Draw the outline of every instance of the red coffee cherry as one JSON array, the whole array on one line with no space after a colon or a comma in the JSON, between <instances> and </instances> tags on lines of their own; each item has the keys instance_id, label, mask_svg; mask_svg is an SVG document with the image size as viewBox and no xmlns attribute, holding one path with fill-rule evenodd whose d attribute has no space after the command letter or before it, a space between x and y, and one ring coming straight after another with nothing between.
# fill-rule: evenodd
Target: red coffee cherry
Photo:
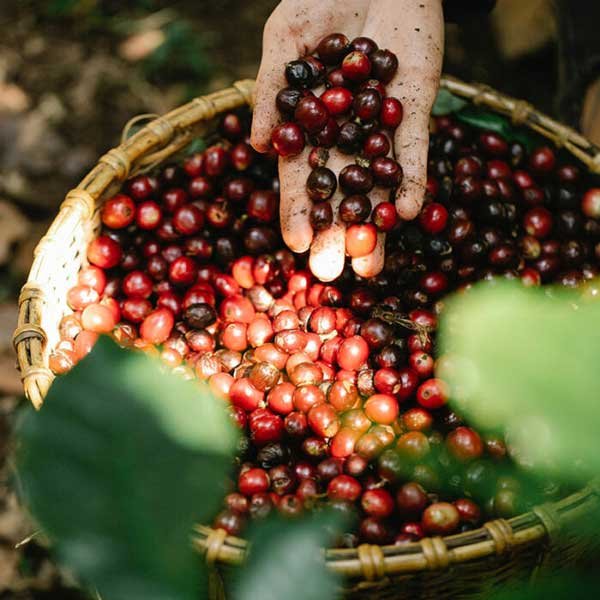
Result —
<instances>
[{"instance_id":1,"label":"red coffee cherry","mask_svg":"<svg viewBox=\"0 0 600 600\"><path fill-rule=\"evenodd\" d=\"M107 199L103 205L101 211L101 219L103 224L113 229L121 229L129 226L135 220L135 203L130 197L124 194L117 194L111 198Z\"/></svg>"},{"instance_id":2,"label":"red coffee cherry","mask_svg":"<svg viewBox=\"0 0 600 600\"><path fill-rule=\"evenodd\" d=\"M366 54L358 51L352 51L343 58L341 70L344 78L354 82L368 79L371 72L371 62Z\"/></svg>"},{"instance_id":3,"label":"red coffee cherry","mask_svg":"<svg viewBox=\"0 0 600 600\"><path fill-rule=\"evenodd\" d=\"M268 491L270 484L269 476L264 469L256 468L252 468L240 474L238 481L237 487L241 494L245 496L251 496L258 493L262 493Z\"/></svg>"},{"instance_id":4,"label":"red coffee cherry","mask_svg":"<svg viewBox=\"0 0 600 600\"><path fill-rule=\"evenodd\" d=\"M271 134L271 141L275 150L279 155L284 157L293 156L301 153L304 148L305 143L304 134L299 125L291 122L287 122L276 127Z\"/></svg>"},{"instance_id":5,"label":"red coffee cherry","mask_svg":"<svg viewBox=\"0 0 600 600\"><path fill-rule=\"evenodd\" d=\"M417 400L420 405L428 409L436 409L446 404L448 397L448 392L447 385L442 379L431 378L422 383L417 390Z\"/></svg>"},{"instance_id":6,"label":"red coffee cherry","mask_svg":"<svg viewBox=\"0 0 600 600\"><path fill-rule=\"evenodd\" d=\"M325 106L328 112L332 116L339 116L348 112L352 106L353 98L351 91L344 87L332 87L321 94L321 100Z\"/></svg>"},{"instance_id":7,"label":"red coffee cherry","mask_svg":"<svg viewBox=\"0 0 600 600\"><path fill-rule=\"evenodd\" d=\"M426 532L431 535L448 535L456 530L460 521L460 516L456 507L450 503L444 502L436 502L425 509L422 522Z\"/></svg>"},{"instance_id":8,"label":"red coffee cherry","mask_svg":"<svg viewBox=\"0 0 600 600\"><path fill-rule=\"evenodd\" d=\"M377 231L374 225L370 223L364 224L352 224L346 231L346 253L352 258L358 258L369 255L375 249L377 242Z\"/></svg>"},{"instance_id":9,"label":"red coffee cherry","mask_svg":"<svg viewBox=\"0 0 600 600\"><path fill-rule=\"evenodd\" d=\"M334 499L345 500L353 502L360 497L362 490L361 484L354 478L350 476L342 474L335 477L329 482L327 489L327 494L330 499Z\"/></svg>"},{"instance_id":10,"label":"red coffee cherry","mask_svg":"<svg viewBox=\"0 0 600 600\"><path fill-rule=\"evenodd\" d=\"M122 256L122 250L119 244L104 234L91 241L87 251L87 259L93 264L104 269L109 269L119 264Z\"/></svg>"},{"instance_id":11,"label":"red coffee cherry","mask_svg":"<svg viewBox=\"0 0 600 600\"><path fill-rule=\"evenodd\" d=\"M361 506L365 513L370 516L380 518L386 518L390 516L394 509L394 500L390 492L382 488L380 489L376 489L366 490L361 497Z\"/></svg>"},{"instance_id":12,"label":"red coffee cherry","mask_svg":"<svg viewBox=\"0 0 600 600\"><path fill-rule=\"evenodd\" d=\"M462 426L455 429L449 433L446 439L446 445L451 454L460 461L465 462L478 458L483 454L483 443L478 433L469 427Z\"/></svg>"},{"instance_id":13,"label":"red coffee cherry","mask_svg":"<svg viewBox=\"0 0 600 600\"><path fill-rule=\"evenodd\" d=\"M394 396L387 394L374 394L366 402L364 406L365 413L369 419L380 424L392 424L396 419L399 412L398 402Z\"/></svg>"}]
</instances>

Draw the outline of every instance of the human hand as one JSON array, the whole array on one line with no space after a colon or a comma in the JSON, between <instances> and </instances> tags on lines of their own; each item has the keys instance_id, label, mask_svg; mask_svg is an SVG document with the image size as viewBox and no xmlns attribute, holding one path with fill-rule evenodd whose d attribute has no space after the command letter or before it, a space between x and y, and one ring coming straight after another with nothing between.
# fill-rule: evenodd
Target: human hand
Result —
<instances>
[{"instance_id":1,"label":"human hand","mask_svg":"<svg viewBox=\"0 0 600 600\"><path fill-rule=\"evenodd\" d=\"M426 181L429 114L438 89L443 53L443 17L441 0L346 0L343 7L335 0L282 0L265 25L263 44L263 55L257 79L251 142L257 151L266 152L270 147L271 130L280 122L275 103L277 92L286 85L284 69L286 63L313 52L321 39L330 33L341 32L350 37L367 36L399 57L399 69L387 88L388 95L400 98L404 108L404 120L394 135L394 152L404 171L403 182L396 193L395 202L400 218L411 220L419 213L423 200ZM309 148L299 155L279 159L281 199L280 210L282 233L285 242L293 251L304 252L310 248L310 267L314 275L325 282L335 279L343 270L345 258L345 224L339 219L337 208L342 198L338 190L333 198L334 222L329 229L314 234L309 221L311 202L305 188L310 169L307 159ZM368 256L352 259L352 266L357 274L367 277L375 275L383 269L385 234L379 233L376 249ZM350 161L333 151L327 166L337 174ZM386 190L376 188L370 194L372 206L388 199Z\"/></svg>"}]
</instances>

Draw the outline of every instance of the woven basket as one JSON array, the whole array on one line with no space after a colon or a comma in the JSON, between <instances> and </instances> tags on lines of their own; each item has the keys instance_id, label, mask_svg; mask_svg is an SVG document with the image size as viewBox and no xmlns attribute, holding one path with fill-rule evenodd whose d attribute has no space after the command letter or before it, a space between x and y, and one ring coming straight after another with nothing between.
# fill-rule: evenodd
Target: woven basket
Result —
<instances>
[{"instance_id":1,"label":"woven basket","mask_svg":"<svg viewBox=\"0 0 600 600\"><path fill-rule=\"evenodd\" d=\"M356 549L324 550L324 559L331 570L344 576L346 598L475 598L513 577L535 580L544 573L574 562L592 550L593 541L579 536L572 525L599 507L600 486L592 485L558 502L537 507L530 512L508 520L499 519L488 522L481 528L467 533L445 537L433 537L400 546L361 545ZM25 393L36 408L40 407L54 377L48 366L49 352L58 340L58 323L69 310L66 303L67 290L75 284L78 272L85 261L87 243L98 233L100 225L99 212L103 199L113 194L129 176L152 168L185 147L193 139L215 130L215 116L252 102L253 80L243 80L224 90L198 98L151 122L100 158L98 163L76 188L68 193L58 215L36 249L32 269L20 295L18 325L13 337ZM441 81L442 87L457 95L511 118L517 124L529 127L571 153L592 172L600 174L600 150L578 133L537 111L528 103L505 96L485 86L468 84L446 76ZM226 535L224 531L197 526L193 543L204 554L213 574L210 593L211 598L225 598L222 576L233 566L242 562L247 552L246 541Z\"/></svg>"}]
</instances>

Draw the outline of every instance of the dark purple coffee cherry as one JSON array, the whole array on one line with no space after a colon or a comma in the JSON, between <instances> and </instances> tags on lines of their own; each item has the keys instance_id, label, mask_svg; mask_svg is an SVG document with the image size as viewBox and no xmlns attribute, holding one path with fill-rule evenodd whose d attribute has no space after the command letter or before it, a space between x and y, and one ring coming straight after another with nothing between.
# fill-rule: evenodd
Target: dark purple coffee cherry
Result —
<instances>
[{"instance_id":1,"label":"dark purple coffee cherry","mask_svg":"<svg viewBox=\"0 0 600 600\"><path fill-rule=\"evenodd\" d=\"M337 179L333 171L325 167L318 167L313 169L308 178L306 187L309 198L315 202L319 202L330 199L333 195L337 187Z\"/></svg>"}]
</instances>

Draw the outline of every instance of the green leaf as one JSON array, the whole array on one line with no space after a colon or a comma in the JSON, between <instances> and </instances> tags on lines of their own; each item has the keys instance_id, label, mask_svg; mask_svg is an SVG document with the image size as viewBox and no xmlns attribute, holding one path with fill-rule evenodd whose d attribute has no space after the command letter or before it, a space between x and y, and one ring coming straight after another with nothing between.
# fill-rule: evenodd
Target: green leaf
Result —
<instances>
[{"instance_id":1,"label":"green leaf","mask_svg":"<svg viewBox=\"0 0 600 600\"><path fill-rule=\"evenodd\" d=\"M200 562L191 549L190 539L192 523L207 520L218 507L236 443L236 434L222 405L205 388L159 372L159 365L144 355L122 350L107 338L99 340L91 354L66 375L55 380L41 413L27 412L20 433L19 469L26 497L35 517L52 540L59 558L86 582L97 587L103 597L113 600L140 598L148 600L190 600L198 597L201 583Z\"/></svg>"},{"instance_id":2,"label":"green leaf","mask_svg":"<svg viewBox=\"0 0 600 600\"><path fill-rule=\"evenodd\" d=\"M436 99L432 108L432 114L435 116L441 116L456 112L460 110L468 104L468 102L445 89L439 89Z\"/></svg>"},{"instance_id":3,"label":"green leaf","mask_svg":"<svg viewBox=\"0 0 600 600\"><path fill-rule=\"evenodd\" d=\"M492 285L480 285L450 301L440 323L440 346L446 358L441 363L440 376L450 382L455 407L483 429L504 426L511 451L518 463L541 473L560 476L561 480L576 483L600 471L600 455L598 448L600 381L597 364L600 353L600 303L582 299L582 295L558 290L525 289L519 284L496 282Z\"/></svg>"},{"instance_id":4,"label":"green leaf","mask_svg":"<svg viewBox=\"0 0 600 600\"><path fill-rule=\"evenodd\" d=\"M333 531L338 531L342 523L340 517L331 513L324 513L313 517L295 521L274 519L258 524L250 534L251 550L247 564L236 583L233 595L233 600L330 600L335 597L337 585L337 577L325 567L323 549L331 539Z\"/></svg>"},{"instance_id":5,"label":"green leaf","mask_svg":"<svg viewBox=\"0 0 600 600\"><path fill-rule=\"evenodd\" d=\"M162 81L183 81L188 80L198 83L205 84L214 69L214 64L210 57L210 35L195 30L191 22L182 18L169 23L164 27L165 41L148 56L143 62L143 70L148 77Z\"/></svg>"},{"instance_id":6,"label":"green leaf","mask_svg":"<svg viewBox=\"0 0 600 600\"><path fill-rule=\"evenodd\" d=\"M492 131L501 135L509 142L518 142L524 145L528 152L543 144L543 139L532 130L522 127L514 127L510 121L505 117L499 114L470 105L457 112L455 116L460 121L475 128Z\"/></svg>"},{"instance_id":7,"label":"green leaf","mask_svg":"<svg viewBox=\"0 0 600 600\"><path fill-rule=\"evenodd\" d=\"M207 145L204 138L195 138L184 150L186 155L190 155L196 153L201 152L206 149Z\"/></svg>"}]
</instances>

